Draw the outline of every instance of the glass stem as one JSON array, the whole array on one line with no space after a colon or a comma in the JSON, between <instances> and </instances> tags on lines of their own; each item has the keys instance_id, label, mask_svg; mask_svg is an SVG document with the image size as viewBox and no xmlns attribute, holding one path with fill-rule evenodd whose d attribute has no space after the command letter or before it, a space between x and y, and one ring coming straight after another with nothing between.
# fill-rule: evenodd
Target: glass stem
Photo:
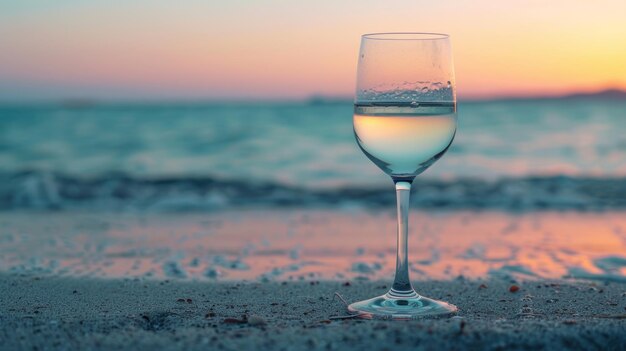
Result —
<instances>
[{"instance_id":1,"label":"glass stem","mask_svg":"<svg viewBox=\"0 0 626 351\"><path fill-rule=\"evenodd\" d=\"M397 219L398 223L397 242L397 252L396 271L394 281L391 289L388 294L391 298L407 298L416 297L417 295L412 286L409 278L408 263L408 221L409 203L411 187L411 183L406 181L397 181L395 185L397 198Z\"/></svg>"}]
</instances>

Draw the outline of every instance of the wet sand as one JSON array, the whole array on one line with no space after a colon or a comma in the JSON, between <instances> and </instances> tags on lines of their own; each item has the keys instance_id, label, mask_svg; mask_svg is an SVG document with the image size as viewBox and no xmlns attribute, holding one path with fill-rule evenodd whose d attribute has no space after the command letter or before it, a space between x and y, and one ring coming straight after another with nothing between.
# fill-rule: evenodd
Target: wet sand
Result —
<instances>
[{"instance_id":1,"label":"wet sand","mask_svg":"<svg viewBox=\"0 0 626 351\"><path fill-rule=\"evenodd\" d=\"M334 318L347 315L343 302L333 296L336 291L349 302L384 293L388 282L270 282L266 283L154 281L135 279L96 279L42 276L35 274L2 274L0 280L0 350L56 349L129 350L366 350L412 349L497 350L557 349L592 350L622 350L626 348L626 286L618 283L539 281L516 283L521 288L515 292L510 291L511 282L500 280L471 281L464 279L419 282L416 287L423 295L448 300L460 308L458 315L450 318L397 322Z\"/></svg>"},{"instance_id":2,"label":"wet sand","mask_svg":"<svg viewBox=\"0 0 626 351\"><path fill-rule=\"evenodd\" d=\"M281 209L175 213L122 213L61 211L57 212L12 211L0 213L0 271L57 275L90 278L123 278L128 277L212 281L276 281L361 279L370 281L390 279L395 267L396 219L393 209L378 211L358 209L304 209L282 210ZM413 211L410 218L409 255L411 277L416 280L452 280L461 275L467 278L563 279L581 278L602 281L626 282L626 212L537 212L515 213L484 211Z\"/></svg>"}]
</instances>

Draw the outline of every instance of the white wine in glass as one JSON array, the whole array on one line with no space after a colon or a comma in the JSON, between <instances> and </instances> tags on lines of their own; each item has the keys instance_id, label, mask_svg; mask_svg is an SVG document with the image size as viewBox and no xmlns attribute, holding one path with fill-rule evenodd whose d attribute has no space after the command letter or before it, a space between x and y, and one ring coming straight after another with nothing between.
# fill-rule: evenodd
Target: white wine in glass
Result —
<instances>
[{"instance_id":1,"label":"white wine in glass","mask_svg":"<svg viewBox=\"0 0 626 351\"><path fill-rule=\"evenodd\" d=\"M349 305L348 309L363 318L408 319L447 315L457 311L456 306L419 295L413 288L408 274L408 214L411 185L416 176L426 170L448 150L455 136L457 121L453 63L449 35L430 33L375 33L362 36L359 58L356 95L353 120L354 132L358 145L369 159L391 177L395 184L397 197L398 221L396 271L392 288L384 295Z\"/></svg>"}]
</instances>

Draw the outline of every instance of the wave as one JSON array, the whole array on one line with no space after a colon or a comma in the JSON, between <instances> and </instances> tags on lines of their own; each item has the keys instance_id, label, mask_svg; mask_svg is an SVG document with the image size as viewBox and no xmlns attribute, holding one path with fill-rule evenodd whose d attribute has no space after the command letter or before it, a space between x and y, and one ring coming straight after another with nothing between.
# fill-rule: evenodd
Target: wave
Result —
<instances>
[{"instance_id":1,"label":"wave","mask_svg":"<svg viewBox=\"0 0 626 351\"><path fill-rule=\"evenodd\" d=\"M279 208L294 207L371 208L392 207L396 201L391 185L385 187L344 187L329 189L297 187L276 183L257 183L244 180L232 180L209 177L201 178L144 178L122 174L112 174L94 177L80 177L48 172L28 171L30 172L0 173L0 210L31 209L42 209L137 210L152 210L185 211L250 207ZM421 179L415 184L415 193L412 199L412 206L416 208L450 210L491 210L514 211L559 210L594 211L626 209L626 178L600 178L557 176L542 177L503 178L496 180L471 179L443 180Z\"/></svg>"}]
</instances>

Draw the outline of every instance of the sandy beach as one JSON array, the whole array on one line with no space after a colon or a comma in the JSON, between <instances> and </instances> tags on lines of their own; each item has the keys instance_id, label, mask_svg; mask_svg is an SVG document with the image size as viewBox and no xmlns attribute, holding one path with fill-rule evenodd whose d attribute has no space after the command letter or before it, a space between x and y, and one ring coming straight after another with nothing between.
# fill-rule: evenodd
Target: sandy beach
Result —
<instances>
[{"instance_id":1,"label":"sandy beach","mask_svg":"<svg viewBox=\"0 0 626 351\"><path fill-rule=\"evenodd\" d=\"M28 275L3 274L0 279L0 349L7 350L156 350L261 350L387 350L391 349L492 350L564 349L581 350L623 350L626 346L626 288L619 283L602 283L539 281L514 283L521 288L515 292L509 291L513 283L499 280L483 280L423 281L415 287L425 295L452 301L461 309L457 316L433 320L394 322L336 318L347 315L345 305L333 295L337 292L348 302L384 293L388 282L292 282L274 283L147 281L136 279L82 279Z\"/></svg>"},{"instance_id":2,"label":"sandy beach","mask_svg":"<svg viewBox=\"0 0 626 351\"><path fill-rule=\"evenodd\" d=\"M11 211L0 214L0 263L0 350L126 349L131 350L259 350L361 350L365 349L520 350L532 349L619 350L626 348L626 287L624 283L624 213L539 212L517 213L465 211L443 212L413 212L410 269L416 290L425 296L448 301L460 307L458 315L449 318L400 322L349 319L345 305L334 293L338 293L349 303L382 294L389 288L394 266L394 220L392 211L380 212L355 209L321 210L251 210L202 213L112 213Z\"/></svg>"}]
</instances>

